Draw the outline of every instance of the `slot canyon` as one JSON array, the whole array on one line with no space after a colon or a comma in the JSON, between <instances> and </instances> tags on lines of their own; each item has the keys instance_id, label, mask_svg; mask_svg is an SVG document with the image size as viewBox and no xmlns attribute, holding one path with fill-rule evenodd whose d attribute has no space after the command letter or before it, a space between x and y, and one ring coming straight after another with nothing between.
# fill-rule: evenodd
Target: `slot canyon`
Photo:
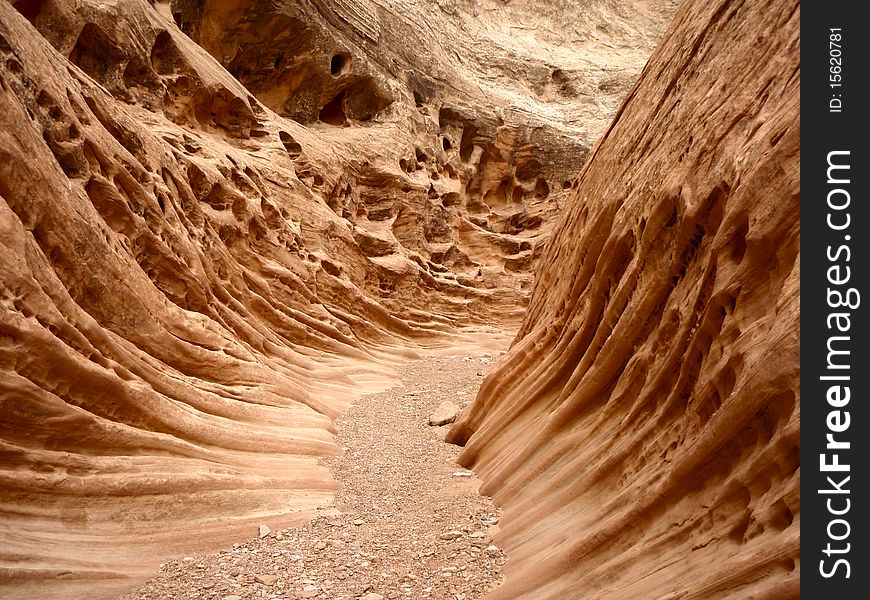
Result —
<instances>
[{"instance_id":1,"label":"slot canyon","mask_svg":"<svg viewBox=\"0 0 870 600\"><path fill-rule=\"evenodd\" d=\"M800 597L800 259L800 9L797 0L542 0L2 0L0 15L0 598L432 600L587 599L592 600L787 599Z\"/></svg>"}]
</instances>

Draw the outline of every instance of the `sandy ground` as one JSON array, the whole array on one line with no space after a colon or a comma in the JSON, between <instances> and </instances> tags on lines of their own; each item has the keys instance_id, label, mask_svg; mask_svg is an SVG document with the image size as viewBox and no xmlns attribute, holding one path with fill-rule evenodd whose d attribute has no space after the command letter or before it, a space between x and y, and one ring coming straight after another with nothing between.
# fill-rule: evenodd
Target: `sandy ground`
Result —
<instances>
[{"instance_id":1,"label":"sandy ground","mask_svg":"<svg viewBox=\"0 0 870 600\"><path fill-rule=\"evenodd\" d=\"M317 598L338 600L416 598L467 600L480 597L499 584L505 555L491 542L500 516L488 498L478 495L479 480L454 462L460 448L442 442L447 427L429 427L427 418L442 401L449 400L460 406L470 403L499 352L472 356L447 356L428 358L399 367L400 384L384 392L364 396L340 418L338 441L345 451L342 456L323 459L342 486L333 503L305 527L252 533L252 540L217 553L171 561L162 565L159 576L141 588L125 595L124 599L195 598L224 600Z\"/></svg>"}]
</instances>

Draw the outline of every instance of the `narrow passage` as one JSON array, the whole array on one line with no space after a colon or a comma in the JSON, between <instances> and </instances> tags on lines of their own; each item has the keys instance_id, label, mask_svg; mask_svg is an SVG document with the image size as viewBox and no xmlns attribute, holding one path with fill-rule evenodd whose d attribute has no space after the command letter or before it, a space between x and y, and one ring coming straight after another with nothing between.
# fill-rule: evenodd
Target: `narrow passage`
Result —
<instances>
[{"instance_id":1,"label":"narrow passage","mask_svg":"<svg viewBox=\"0 0 870 600\"><path fill-rule=\"evenodd\" d=\"M462 406L471 402L497 356L492 355L431 357L398 367L401 384L384 392L363 396L340 419L338 442L345 451L342 456L322 459L343 487L336 495L335 504L304 527L275 531L211 555L174 560L164 564L158 577L124 598L153 600L167 598L219 600L276 599L371 600L421 598L437 600L473 600L499 584L505 557L492 543L500 515L488 499L477 494L480 481L455 463L459 448L442 442L448 427L429 427L428 418L443 400Z\"/></svg>"}]
</instances>

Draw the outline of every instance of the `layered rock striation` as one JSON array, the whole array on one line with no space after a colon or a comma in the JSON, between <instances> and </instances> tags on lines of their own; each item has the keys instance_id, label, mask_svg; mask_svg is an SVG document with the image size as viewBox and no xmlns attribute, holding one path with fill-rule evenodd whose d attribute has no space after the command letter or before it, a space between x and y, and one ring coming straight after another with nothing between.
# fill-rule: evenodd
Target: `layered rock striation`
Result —
<instances>
[{"instance_id":1,"label":"layered rock striation","mask_svg":"<svg viewBox=\"0 0 870 600\"><path fill-rule=\"evenodd\" d=\"M459 417L450 437L465 446L460 460L486 481L482 490L505 508L500 539L509 557L506 582L491 598L681 598L799 598L799 262L799 7L797 2L688 2L682 4L669 30L580 174L540 264L528 312L510 351L485 381L472 409Z\"/></svg>"},{"instance_id":2,"label":"layered rock striation","mask_svg":"<svg viewBox=\"0 0 870 600\"><path fill-rule=\"evenodd\" d=\"M531 292L532 268L569 193L574 174L652 48L672 3L606 1L593 9L559 2L543 12L491 2L283 2L267 3L25 0L0 3L0 535L0 581L32 594L113 595L126 577L147 573L162 557L209 547L252 533L264 519L274 526L302 522L328 501L336 485L315 457L336 453L333 420L359 392L391 382L390 364L433 348L498 340L517 326Z\"/></svg>"}]
</instances>

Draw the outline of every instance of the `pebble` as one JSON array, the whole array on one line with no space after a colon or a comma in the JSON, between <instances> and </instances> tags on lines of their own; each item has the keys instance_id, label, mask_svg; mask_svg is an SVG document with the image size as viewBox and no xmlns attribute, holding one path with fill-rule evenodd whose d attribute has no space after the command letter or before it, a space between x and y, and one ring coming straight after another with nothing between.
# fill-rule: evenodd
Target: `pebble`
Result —
<instances>
[{"instance_id":1,"label":"pebble","mask_svg":"<svg viewBox=\"0 0 870 600\"><path fill-rule=\"evenodd\" d=\"M271 533L271 529L266 525L265 524L261 524L260 526L259 524L259 536L260 538L264 538L270 534Z\"/></svg>"},{"instance_id":2,"label":"pebble","mask_svg":"<svg viewBox=\"0 0 870 600\"><path fill-rule=\"evenodd\" d=\"M447 541L457 539L463 537L463 533L460 531L451 531L440 534L440 539Z\"/></svg>"},{"instance_id":3,"label":"pebble","mask_svg":"<svg viewBox=\"0 0 870 600\"><path fill-rule=\"evenodd\" d=\"M454 422L459 411L459 407L451 401L442 401L428 419L428 424L431 426L442 426Z\"/></svg>"},{"instance_id":4,"label":"pebble","mask_svg":"<svg viewBox=\"0 0 870 600\"><path fill-rule=\"evenodd\" d=\"M274 584L279 577L275 575L259 574L254 577L255 581L264 585L270 586Z\"/></svg>"}]
</instances>

